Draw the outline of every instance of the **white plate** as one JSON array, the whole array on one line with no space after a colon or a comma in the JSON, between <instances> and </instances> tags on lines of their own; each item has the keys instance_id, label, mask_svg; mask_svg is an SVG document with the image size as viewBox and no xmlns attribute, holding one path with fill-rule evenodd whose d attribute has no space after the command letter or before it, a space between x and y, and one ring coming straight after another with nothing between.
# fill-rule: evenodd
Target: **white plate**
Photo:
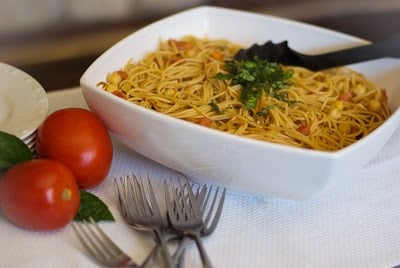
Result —
<instances>
[{"instance_id":1,"label":"white plate","mask_svg":"<svg viewBox=\"0 0 400 268\"><path fill-rule=\"evenodd\" d=\"M35 131L45 118L47 116L48 108L48 102L46 93L42 86L32 77L18 68L4 63L0 63L0 130L15 135L21 139L25 139Z\"/></svg>"},{"instance_id":2,"label":"white plate","mask_svg":"<svg viewBox=\"0 0 400 268\"><path fill-rule=\"evenodd\" d=\"M30 142L35 140L36 136L36 132L38 131L34 131L34 132L22 140L26 143L30 143Z\"/></svg>"}]
</instances>

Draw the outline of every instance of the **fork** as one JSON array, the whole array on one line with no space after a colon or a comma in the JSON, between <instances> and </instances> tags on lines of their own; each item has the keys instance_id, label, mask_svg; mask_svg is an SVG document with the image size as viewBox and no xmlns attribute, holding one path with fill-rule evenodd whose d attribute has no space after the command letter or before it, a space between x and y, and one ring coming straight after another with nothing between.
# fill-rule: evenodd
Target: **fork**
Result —
<instances>
[{"instance_id":1,"label":"fork","mask_svg":"<svg viewBox=\"0 0 400 268\"><path fill-rule=\"evenodd\" d=\"M145 187L141 176L139 180L138 176L132 175L134 176L127 176L120 178L119 183L115 178L114 182L117 199L120 210L124 218L131 227L137 230L146 231L152 231L157 243L161 248L161 250L165 263L169 267L173 267L173 262L166 244L163 233L164 224L161 215L148 174L146 177L146 185Z\"/></svg>"},{"instance_id":2,"label":"fork","mask_svg":"<svg viewBox=\"0 0 400 268\"><path fill-rule=\"evenodd\" d=\"M72 227L74 231L80 242L93 259L99 263L105 266L110 267L126 267L141 268L146 266L154 257L156 253L155 248L146 258L142 264L138 264L129 256L124 252L111 240L94 220L91 217L89 220L85 220L81 223L73 222Z\"/></svg>"},{"instance_id":3,"label":"fork","mask_svg":"<svg viewBox=\"0 0 400 268\"><path fill-rule=\"evenodd\" d=\"M172 200L169 192L166 181L164 181L166 203L169 219L173 227L184 235L189 237L195 241L199 251L203 267L211 268L212 265L200 238L201 232L204 225L203 216L207 203L205 200L200 207L197 202L194 194L187 180L183 185L180 184L178 188L174 188L172 192ZM222 211L223 199L219 206L215 217L219 218ZM210 211L213 211L215 201L211 205ZM210 213L206 218L206 222L211 218ZM216 195L213 199L216 200ZM211 228L215 228L213 225ZM216 225L215 221L214 225Z\"/></svg>"},{"instance_id":4,"label":"fork","mask_svg":"<svg viewBox=\"0 0 400 268\"><path fill-rule=\"evenodd\" d=\"M219 221L221 215L226 193L226 188L224 188L217 204L217 198L220 191L218 186L213 197L212 202L207 211L207 205L210 199L211 193L213 187L211 185L207 192L207 188L204 184L202 187L197 189L195 197L196 197L196 201L200 209L201 216L203 221L200 231L200 235L203 237L210 235L215 229ZM176 258L176 256L181 256L183 250L190 239L185 235L174 253L172 258ZM215 206L217 206L215 213L214 212Z\"/></svg>"}]
</instances>

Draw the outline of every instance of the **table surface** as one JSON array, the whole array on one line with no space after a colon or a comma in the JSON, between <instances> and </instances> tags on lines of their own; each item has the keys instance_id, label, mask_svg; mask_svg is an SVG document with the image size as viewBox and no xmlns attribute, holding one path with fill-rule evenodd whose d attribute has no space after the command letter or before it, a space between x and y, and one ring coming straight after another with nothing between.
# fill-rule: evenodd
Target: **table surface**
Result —
<instances>
[{"instance_id":1,"label":"table surface","mask_svg":"<svg viewBox=\"0 0 400 268\"><path fill-rule=\"evenodd\" d=\"M205 242L215 267L305 267L392 267L400 263L399 194L400 184L399 175L399 157L400 143L397 138L400 133L399 128L393 137L377 156L354 178L349 178L350 182L337 187L322 197L304 202L293 202L278 199L244 195L229 191L223 213L217 229ZM126 33L152 22L148 21L122 22L111 25L81 25L77 28L55 31L40 37L41 47L49 50L49 55L65 48L56 46L63 43L86 46L85 53L64 53L62 57L49 57L45 60L36 61L21 52L19 61L15 61L15 65L35 77L48 91L51 110L85 104L79 88L70 89L79 85L79 78L83 72L104 49ZM0 267L98 267L86 255L70 228L45 234L18 229L0 216L0 229L2 236L0 243ZM115 142L115 159L110 174L102 186L94 190L110 207L117 219L116 224L103 224L102 228L122 247L139 261L152 246L146 236L134 233L124 223L118 212L112 189L113 178L132 171L149 172L161 196L162 179L176 176L175 172L128 150L122 144ZM382 39L397 32L400 21L400 11L392 11L339 15L301 20L317 25L340 31L374 41ZM227 7L242 8L237 2L252 3L251 9L268 12L257 0L248 1L227 1ZM185 267L198 267L198 255L192 246L187 252ZM91 47L90 40L94 35L103 40L102 47ZM39 41L24 45L34 51ZM16 45L9 41L8 47Z\"/></svg>"},{"instance_id":2,"label":"table surface","mask_svg":"<svg viewBox=\"0 0 400 268\"><path fill-rule=\"evenodd\" d=\"M159 18L157 17L139 20L121 21L113 23L89 25L85 24L73 25L39 34L35 33L11 38L4 40L0 39L0 60L16 66L27 72L37 79L47 91L71 87L79 85L79 79L87 67L106 49L114 43L135 30ZM371 12L360 11L342 12L328 13L320 11L319 16L297 15L297 19L305 22L350 34L373 41L380 40L397 32L400 24L400 8L391 9L387 8ZM284 10L267 6L261 1L252 0L244 2L240 1L218 0L212 1L213 5L265 13L283 15L293 18L296 12L303 14L307 6L303 6L303 11L299 12L301 5L292 6L292 11L288 8ZM332 5L324 8L332 11ZM344 9L350 9L342 3ZM37 55L43 50L43 55Z\"/></svg>"}]
</instances>

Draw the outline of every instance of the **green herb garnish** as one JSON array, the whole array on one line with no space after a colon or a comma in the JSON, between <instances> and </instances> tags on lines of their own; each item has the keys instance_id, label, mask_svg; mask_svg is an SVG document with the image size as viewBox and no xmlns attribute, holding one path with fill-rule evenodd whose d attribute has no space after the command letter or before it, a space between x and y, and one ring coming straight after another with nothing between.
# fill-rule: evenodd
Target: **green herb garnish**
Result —
<instances>
[{"instance_id":1,"label":"green herb garnish","mask_svg":"<svg viewBox=\"0 0 400 268\"><path fill-rule=\"evenodd\" d=\"M214 111L218 114L223 114L228 110L233 108L229 105L230 106L226 107L223 109L220 108L214 99L212 99L208 105L210 105Z\"/></svg>"},{"instance_id":2,"label":"green herb garnish","mask_svg":"<svg viewBox=\"0 0 400 268\"><path fill-rule=\"evenodd\" d=\"M220 114L222 113L220 108L219 107L216 103L214 99L209 103L208 103L212 108L213 110L219 114Z\"/></svg>"},{"instance_id":3,"label":"green herb garnish","mask_svg":"<svg viewBox=\"0 0 400 268\"><path fill-rule=\"evenodd\" d=\"M238 84L242 85L243 89L240 97L247 109L252 109L256 106L257 102L263 91L272 97L285 102L289 102L287 94L278 92L282 89L292 84L292 80L293 70L285 70L277 63L270 62L254 58L254 60L234 60L226 61L226 69L228 73L218 73L214 78L222 80L230 79L232 84Z\"/></svg>"},{"instance_id":4,"label":"green herb garnish","mask_svg":"<svg viewBox=\"0 0 400 268\"><path fill-rule=\"evenodd\" d=\"M89 220L90 217L94 219L96 222L103 221L115 221L115 220L112 214L105 203L99 198L93 194L87 191L81 190L80 193L80 206L79 210L77 214L74 218L74 221L78 221Z\"/></svg>"},{"instance_id":5,"label":"green herb garnish","mask_svg":"<svg viewBox=\"0 0 400 268\"><path fill-rule=\"evenodd\" d=\"M257 113L258 116L264 116L268 114L270 110L277 107L277 106L272 104L270 105L269 105L265 107L258 112Z\"/></svg>"},{"instance_id":6,"label":"green herb garnish","mask_svg":"<svg viewBox=\"0 0 400 268\"><path fill-rule=\"evenodd\" d=\"M19 138L17 136L0 131L0 174L5 171L12 166L20 162L21 162L33 159L33 154L27 145Z\"/></svg>"}]
</instances>

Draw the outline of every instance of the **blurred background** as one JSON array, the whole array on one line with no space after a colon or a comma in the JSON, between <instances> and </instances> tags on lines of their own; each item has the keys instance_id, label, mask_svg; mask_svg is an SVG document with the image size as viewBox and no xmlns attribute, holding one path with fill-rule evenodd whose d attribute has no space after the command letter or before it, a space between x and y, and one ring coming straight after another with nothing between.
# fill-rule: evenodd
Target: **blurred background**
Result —
<instances>
[{"instance_id":1,"label":"blurred background","mask_svg":"<svg viewBox=\"0 0 400 268\"><path fill-rule=\"evenodd\" d=\"M33 1L13 0L0 0L0 61L14 65L26 71L36 78L47 90L51 90L75 86L79 85L79 78L83 72L96 57L117 41L143 26L162 17L187 8L202 5L211 5L246 10L293 19L325 27L358 36L373 41L377 41L397 32L400 24L400 0L282 0L125 0L37 0Z\"/></svg>"}]
</instances>

